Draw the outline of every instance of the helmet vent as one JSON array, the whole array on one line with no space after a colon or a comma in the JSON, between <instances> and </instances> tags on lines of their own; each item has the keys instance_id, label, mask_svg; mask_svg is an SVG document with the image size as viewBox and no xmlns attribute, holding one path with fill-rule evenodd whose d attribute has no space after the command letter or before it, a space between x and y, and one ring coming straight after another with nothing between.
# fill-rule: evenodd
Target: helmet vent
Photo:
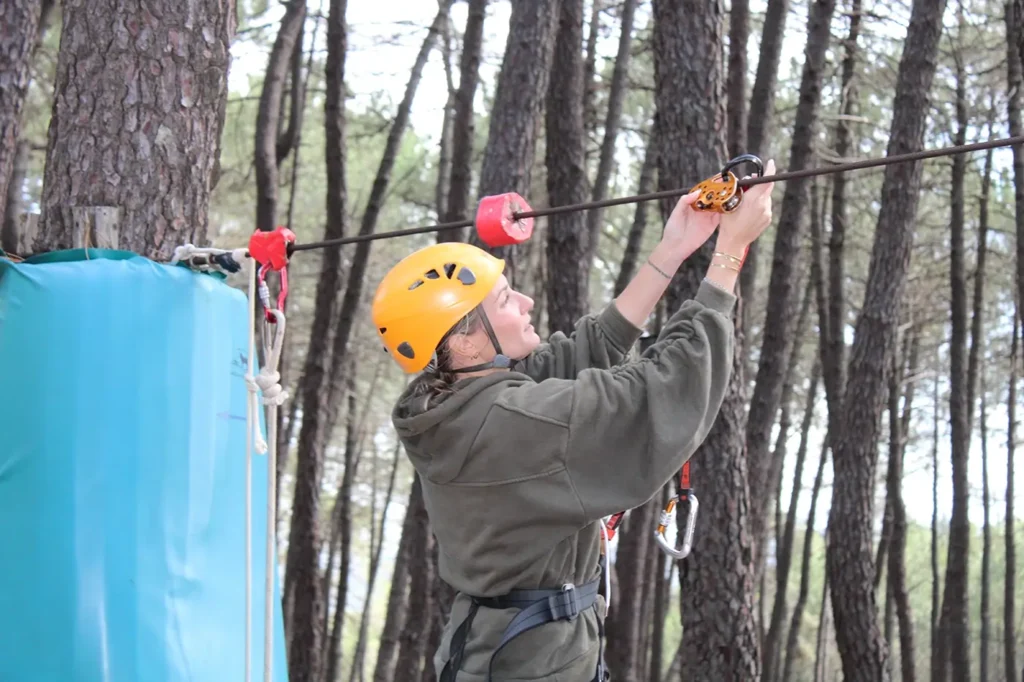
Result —
<instances>
[{"instance_id":1,"label":"helmet vent","mask_svg":"<svg viewBox=\"0 0 1024 682\"><path fill-rule=\"evenodd\" d=\"M445 263L444 268L445 274L448 279L452 279L456 267L456 263Z\"/></svg>"},{"instance_id":2,"label":"helmet vent","mask_svg":"<svg viewBox=\"0 0 1024 682\"><path fill-rule=\"evenodd\" d=\"M385 327L380 327L379 330L379 332L381 335L386 334L387 330L387 328Z\"/></svg>"},{"instance_id":3,"label":"helmet vent","mask_svg":"<svg viewBox=\"0 0 1024 682\"><path fill-rule=\"evenodd\" d=\"M472 271L468 267L464 267L460 269L457 277L460 282L465 285L473 285L476 281L475 277Z\"/></svg>"},{"instance_id":4,"label":"helmet vent","mask_svg":"<svg viewBox=\"0 0 1024 682\"><path fill-rule=\"evenodd\" d=\"M415 289L424 284L424 280L420 279L414 282L410 285L408 289L411 291Z\"/></svg>"},{"instance_id":5,"label":"helmet vent","mask_svg":"<svg viewBox=\"0 0 1024 682\"><path fill-rule=\"evenodd\" d=\"M402 342L396 349L401 355L412 360L415 356L414 350L408 342Z\"/></svg>"},{"instance_id":6,"label":"helmet vent","mask_svg":"<svg viewBox=\"0 0 1024 682\"><path fill-rule=\"evenodd\" d=\"M432 269L425 273L426 278L432 280L439 279L440 275L436 269Z\"/></svg>"}]
</instances>

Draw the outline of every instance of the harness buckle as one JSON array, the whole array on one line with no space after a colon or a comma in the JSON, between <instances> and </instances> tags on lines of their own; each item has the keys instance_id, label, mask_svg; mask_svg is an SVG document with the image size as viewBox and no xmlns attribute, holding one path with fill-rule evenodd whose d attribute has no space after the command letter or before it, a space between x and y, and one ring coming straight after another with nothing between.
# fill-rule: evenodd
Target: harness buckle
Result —
<instances>
[{"instance_id":1,"label":"harness buckle","mask_svg":"<svg viewBox=\"0 0 1024 682\"><path fill-rule=\"evenodd\" d=\"M575 620L580 613L580 608L579 597L576 587L573 583L567 583L562 586L561 592L548 598L549 608L555 616L571 621Z\"/></svg>"}]
</instances>

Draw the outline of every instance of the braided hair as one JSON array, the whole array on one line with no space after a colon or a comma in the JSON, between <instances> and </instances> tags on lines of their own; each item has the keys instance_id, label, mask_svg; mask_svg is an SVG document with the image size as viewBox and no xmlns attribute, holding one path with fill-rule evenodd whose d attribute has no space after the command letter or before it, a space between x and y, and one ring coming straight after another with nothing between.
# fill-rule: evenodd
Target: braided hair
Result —
<instances>
[{"instance_id":1,"label":"braided hair","mask_svg":"<svg viewBox=\"0 0 1024 682\"><path fill-rule=\"evenodd\" d=\"M442 338L438 344L433 358L417 382L414 391L416 395L423 395L430 401L443 395L452 392L457 376L452 367L452 357L449 341L456 334L470 334L482 326L481 320L482 310L478 307L472 310L456 323Z\"/></svg>"}]
</instances>

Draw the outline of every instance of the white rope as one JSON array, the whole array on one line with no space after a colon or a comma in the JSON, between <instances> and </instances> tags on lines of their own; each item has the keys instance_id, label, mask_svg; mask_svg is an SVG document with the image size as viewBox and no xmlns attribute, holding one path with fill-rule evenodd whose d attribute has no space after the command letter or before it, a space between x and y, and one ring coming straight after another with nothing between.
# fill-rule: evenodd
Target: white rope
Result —
<instances>
[{"instance_id":1,"label":"white rope","mask_svg":"<svg viewBox=\"0 0 1024 682\"><path fill-rule=\"evenodd\" d=\"M213 257L227 255L240 267L247 257L247 248L221 249L210 247L199 247L188 243L176 247L169 264L185 263L192 269L204 272L220 272L225 273L230 272L220 264L213 261Z\"/></svg>"},{"instance_id":2,"label":"white rope","mask_svg":"<svg viewBox=\"0 0 1024 682\"><path fill-rule=\"evenodd\" d=\"M256 273L257 263L251 259L248 288L248 348L247 352L248 364L246 379L249 389L247 403L245 477L245 666L244 682L251 682L252 600L252 499L251 495L252 473L253 425L256 421L252 379L254 367L255 347L255 315ZM179 255L176 248L175 259Z\"/></svg>"}]
</instances>

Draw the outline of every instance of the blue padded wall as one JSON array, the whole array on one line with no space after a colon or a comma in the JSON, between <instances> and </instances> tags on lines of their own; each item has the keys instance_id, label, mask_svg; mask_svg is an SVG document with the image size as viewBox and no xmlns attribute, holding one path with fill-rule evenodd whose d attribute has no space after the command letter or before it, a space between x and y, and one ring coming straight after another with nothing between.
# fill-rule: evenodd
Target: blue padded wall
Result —
<instances>
[{"instance_id":1,"label":"blue padded wall","mask_svg":"<svg viewBox=\"0 0 1024 682\"><path fill-rule=\"evenodd\" d=\"M7 682L233 682L244 680L245 583L244 579L247 309L246 297L217 278L117 251L62 251L17 264L0 257L0 640L0 680ZM253 453L253 551L252 681L263 681L264 549L267 485L265 456ZM274 682L287 680L283 626L275 579Z\"/></svg>"}]
</instances>

